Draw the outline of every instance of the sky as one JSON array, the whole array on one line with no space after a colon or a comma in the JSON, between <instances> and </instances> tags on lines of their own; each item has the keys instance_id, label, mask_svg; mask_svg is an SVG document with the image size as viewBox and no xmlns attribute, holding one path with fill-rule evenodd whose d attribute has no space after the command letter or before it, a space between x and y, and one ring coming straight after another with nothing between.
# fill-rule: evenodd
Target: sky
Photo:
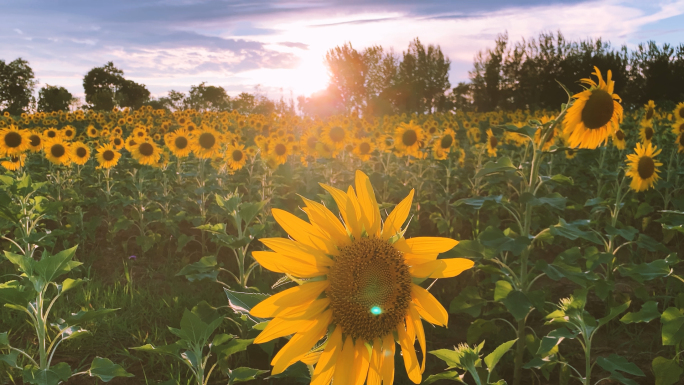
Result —
<instances>
[{"instance_id":1,"label":"sky","mask_svg":"<svg viewBox=\"0 0 684 385\"><path fill-rule=\"evenodd\" d=\"M259 92L273 98L307 96L326 87L329 80L323 57L328 50L348 42L356 49L380 45L400 55L417 36L423 44L438 44L451 61L450 80L452 85L467 80L476 52L493 46L496 35L507 32L511 42L537 37L539 33L561 31L567 39L574 40L600 37L616 48L624 44L631 48L648 40L676 45L684 41L684 0L476 0L325 0L115 0L0 0L0 59L8 62L20 57L30 62L40 86L46 84L63 86L76 96L83 96L82 77L91 69L111 61L124 72L126 78L146 85L155 97L163 96L170 90L185 92L201 82L225 88L229 95Z\"/></svg>"}]
</instances>

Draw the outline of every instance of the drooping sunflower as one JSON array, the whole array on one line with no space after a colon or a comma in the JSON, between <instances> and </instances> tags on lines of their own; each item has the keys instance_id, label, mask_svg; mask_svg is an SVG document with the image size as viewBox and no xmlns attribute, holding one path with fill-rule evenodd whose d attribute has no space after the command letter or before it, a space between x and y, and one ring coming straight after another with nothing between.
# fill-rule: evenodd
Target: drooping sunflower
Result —
<instances>
[{"instance_id":1,"label":"drooping sunflower","mask_svg":"<svg viewBox=\"0 0 684 385\"><path fill-rule=\"evenodd\" d=\"M491 129L487 129L487 150L488 156L492 157L496 157L497 155L497 147L499 143L498 139L494 135Z\"/></svg>"},{"instance_id":2,"label":"drooping sunflower","mask_svg":"<svg viewBox=\"0 0 684 385\"><path fill-rule=\"evenodd\" d=\"M643 191L652 187L659 178L659 172L658 167L663 165L654 159L661 151L650 143L643 144L637 142L635 150L635 154L631 154L627 155L627 163L629 168L625 175L632 178L630 188L637 192Z\"/></svg>"},{"instance_id":3,"label":"drooping sunflower","mask_svg":"<svg viewBox=\"0 0 684 385\"><path fill-rule=\"evenodd\" d=\"M655 134L655 133L652 121L642 121L640 130L639 135L641 142L645 144L651 142Z\"/></svg>"},{"instance_id":4,"label":"drooping sunflower","mask_svg":"<svg viewBox=\"0 0 684 385\"><path fill-rule=\"evenodd\" d=\"M213 130L209 128L204 129L193 132L191 143L193 153L200 159L208 159L213 157L218 154L220 148L220 144L218 140L218 134Z\"/></svg>"},{"instance_id":5,"label":"drooping sunflower","mask_svg":"<svg viewBox=\"0 0 684 385\"><path fill-rule=\"evenodd\" d=\"M7 158L7 159L0 162L0 166L6 169L11 171L15 171L19 169L24 166L26 157L25 152L20 154L12 155Z\"/></svg>"},{"instance_id":6,"label":"drooping sunflower","mask_svg":"<svg viewBox=\"0 0 684 385\"><path fill-rule=\"evenodd\" d=\"M383 223L371 183L364 173L356 171L355 189L350 186L346 193L330 186L322 185L332 196L340 210L342 221L323 205L304 198L305 210L310 222L306 222L283 210L273 209L273 217L293 239L270 238L260 240L275 252L253 252L255 259L266 269L303 278L314 278L268 298L252 308L251 314L257 317L274 318L256 339L254 343L264 343L279 337L295 334L272 360L273 374L278 374L299 360L316 361L311 384L362 384L368 379L368 384L393 384L395 346L399 343L408 376L415 383L419 383L425 366L425 336L421 318L436 325L447 325L448 317L446 310L427 290L412 282L412 278L450 278L473 266L469 259L437 259L438 255L453 248L459 241L446 238L424 237L404 239L402 227L410 211L414 190L392 211ZM418 359L414 346L416 337L422 350L422 366ZM314 353L309 352L325 336L325 341Z\"/></svg>"},{"instance_id":7,"label":"drooping sunflower","mask_svg":"<svg viewBox=\"0 0 684 385\"><path fill-rule=\"evenodd\" d=\"M424 135L421 127L412 121L409 123L401 123L396 129L394 135L394 147L402 154L411 155L416 156L421 147L421 143L424 139Z\"/></svg>"},{"instance_id":8,"label":"drooping sunflower","mask_svg":"<svg viewBox=\"0 0 684 385\"><path fill-rule=\"evenodd\" d=\"M655 113L655 104L653 100L649 100L647 104L643 105L645 109L643 119L646 120L650 120L654 117Z\"/></svg>"},{"instance_id":9,"label":"drooping sunflower","mask_svg":"<svg viewBox=\"0 0 684 385\"><path fill-rule=\"evenodd\" d=\"M133 158L137 160L140 164L147 165L153 165L157 163L161 155L161 151L159 147L151 140L146 141L142 142L133 147L131 154Z\"/></svg>"},{"instance_id":10,"label":"drooping sunflower","mask_svg":"<svg viewBox=\"0 0 684 385\"><path fill-rule=\"evenodd\" d=\"M248 156L244 149L244 145L237 145L235 146L229 146L226 152L225 156L225 160L231 170L236 171L241 169L246 164L247 156Z\"/></svg>"},{"instance_id":11,"label":"drooping sunflower","mask_svg":"<svg viewBox=\"0 0 684 385\"><path fill-rule=\"evenodd\" d=\"M0 156L11 156L20 154L29 149L31 141L29 131L20 129L13 125L0 130Z\"/></svg>"},{"instance_id":12,"label":"drooping sunflower","mask_svg":"<svg viewBox=\"0 0 684 385\"><path fill-rule=\"evenodd\" d=\"M96 158L99 164L98 168L108 169L115 166L118 162L121 156L119 152L115 150L112 144L105 144L97 148Z\"/></svg>"},{"instance_id":13,"label":"drooping sunflower","mask_svg":"<svg viewBox=\"0 0 684 385\"><path fill-rule=\"evenodd\" d=\"M75 142L70 145L70 155L71 161L79 165L83 165L87 162L90 157L90 148L83 143L79 142Z\"/></svg>"},{"instance_id":14,"label":"drooping sunflower","mask_svg":"<svg viewBox=\"0 0 684 385\"><path fill-rule=\"evenodd\" d=\"M621 129L617 129L614 135L613 134L612 142L614 146L620 150L624 150L626 147L626 136L623 130Z\"/></svg>"},{"instance_id":15,"label":"drooping sunflower","mask_svg":"<svg viewBox=\"0 0 684 385\"><path fill-rule=\"evenodd\" d=\"M45 142L43 150L46 158L47 159L54 164L61 165L67 165L71 163L70 154L70 144L63 140L62 137L51 140Z\"/></svg>"},{"instance_id":16,"label":"drooping sunflower","mask_svg":"<svg viewBox=\"0 0 684 385\"><path fill-rule=\"evenodd\" d=\"M182 129L177 130L172 132L167 133L164 137L165 144L174 155L179 158L186 157L191 153L192 149L190 143L190 139L186 130Z\"/></svg>"},{"instance_id":17,"label":"drooping sunflower","mask_svg":"<svg viewBox=\"0 0 684 385\"><path fill-rule=\"evenodd\" d=\"M593 149L605 143L609 137L614 133L623 116L623 108L618 102L622 100L618 95L613 93L614 85L612 78L612 73L609 69L605 83L598 68L594 67L596 72L592 73L598 77L598 83L588 78L580 80L591 87L577 94L573 95L574 101L571 107L567 110L564 122L564 134L570 147Z\"/></svg>"}]
</instances>

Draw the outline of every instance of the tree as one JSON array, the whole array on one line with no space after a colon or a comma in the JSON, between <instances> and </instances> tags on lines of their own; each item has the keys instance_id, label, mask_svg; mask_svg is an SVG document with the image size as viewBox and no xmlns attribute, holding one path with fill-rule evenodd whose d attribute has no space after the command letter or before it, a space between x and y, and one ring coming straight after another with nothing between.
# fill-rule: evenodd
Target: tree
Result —
<instances>
[{"instance_id":1,"label":"tree","mask_svg":"<svg viewBox=\"0 0 684 385\"><path fill-rule=\"evenodd\" d=\"M38 111L48 112L59 111L69 111L69 109L73 99L73 95L66 89L62 87L46 85L40 89L37 107Z\"/></svg>"},{"instance_id":2,"label":"tree","mask_svg":"<svg viewBox=\"0 0 684 385\"><path fill-rule=\"evenodd\" d=\"M18 58L6 65L5 60L0 60L0 111L4 112L6 111L13 115L19 115L27 110L30 103L35 100L33 97L33 89L35 88L36 82L33 71L28 62L20 58Z\"/></svg>"},{"instance_id":3,"label":"tree","mask_svg":"<svg viewBox=\"0 0 684 385\"><path fill-rule=\"evenodd\" d=\"M160 108L167 109L170 111L175 111L182 110L184 107L185 94L179 91L171 90L167 96L161 97L155 101L151 101L146 104L152 105L156 109Z\"/></svg>"},{"instance_id":4,"label":"tree","mask_svg":"<svg viewBox=\"0 0 684 385\"><path fill-rule=\"evenodd\" d=\"M205 81L196 86L191 86L188 97L184 101L185 107L194 109L198 111L219 111L229 109L230 105L230 98L223 87L218 86L207 86Z\"/></svg>"},{"instance_id":5,"label":"tree","mask_svg":"<svg viewBox=\"0 0 684 385\"><path fill-rule=\"evenodd\" d=\"M85 92L85 101L95 110L110 110L117 106L124 107L139 108L149 99L150 93L144 85L125 79L123 70L116 68L112 62L108 62L105 66L92 68L84 78L83 85Z\"/></svg>"}]
</instances>

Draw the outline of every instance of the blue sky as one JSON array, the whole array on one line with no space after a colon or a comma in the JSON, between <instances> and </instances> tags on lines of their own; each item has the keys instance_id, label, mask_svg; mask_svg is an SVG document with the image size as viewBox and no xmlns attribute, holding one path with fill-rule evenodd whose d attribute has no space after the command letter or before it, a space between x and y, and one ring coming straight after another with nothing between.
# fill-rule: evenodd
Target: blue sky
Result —
<instances>
[{"instance_id":1,"label":"blue sky","mask_svg":"<svg viewBox=\"0 0 684 385\"><path fill-rule=\"evenodd\" d=\"M128 0L108 1L86 0L0 0L0 58L8 62L20 56L29 61L40 83L64 86L76 95L83 95L82 78L91 68L112 61L125 72L125 77L147 85L154 95L160 96L172 89L186 92L190 86L202 82L223 86L231 96L243 91L254 92L256 87L271 97L307 95L326 87L327 74L323 61L326 50L349 41L358 50L371 45L381 45L400 54L414 37L419 37L423 43L439 45L452 62L450 77L452 85L468 79L474 55L480 50L492 46L497 34L507 31L512 41L538 36L541 31L561 31L569 39L603 38L617 47L625 43L630 48L648 40L676 45L684 41L684 0L654 0L649 2L628 0L585 1L575 0L454 0L392 1L332 0L324 1L302 0Z\"/></svg>"}]
</instances>

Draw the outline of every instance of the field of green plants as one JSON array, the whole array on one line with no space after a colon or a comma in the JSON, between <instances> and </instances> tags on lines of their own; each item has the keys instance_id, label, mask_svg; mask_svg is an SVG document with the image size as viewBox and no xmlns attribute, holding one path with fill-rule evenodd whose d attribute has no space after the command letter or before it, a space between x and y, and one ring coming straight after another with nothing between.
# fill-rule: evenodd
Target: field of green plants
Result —
<instances>
[{"instance_id":1,"label":"field of green plants","mask_svg":"<svg viewBox=\"0 0 684 385\"><path fill-rule=\"evenodd\" d=\"M684 370L680 355L684 338L684 278L680 259L684 246L684 103L665 108L651 103L635 111L623 111L609 75L596 71L585 91L571 96L557 111L458 112L366 118L350 115L319 119L290 115L243 115L236 112L169 111L152 109L42 113L0 116L0 246L0 384L232 384L249 381L266 384L555 384L679 384Z\"/></svg>"}]
</instances>

